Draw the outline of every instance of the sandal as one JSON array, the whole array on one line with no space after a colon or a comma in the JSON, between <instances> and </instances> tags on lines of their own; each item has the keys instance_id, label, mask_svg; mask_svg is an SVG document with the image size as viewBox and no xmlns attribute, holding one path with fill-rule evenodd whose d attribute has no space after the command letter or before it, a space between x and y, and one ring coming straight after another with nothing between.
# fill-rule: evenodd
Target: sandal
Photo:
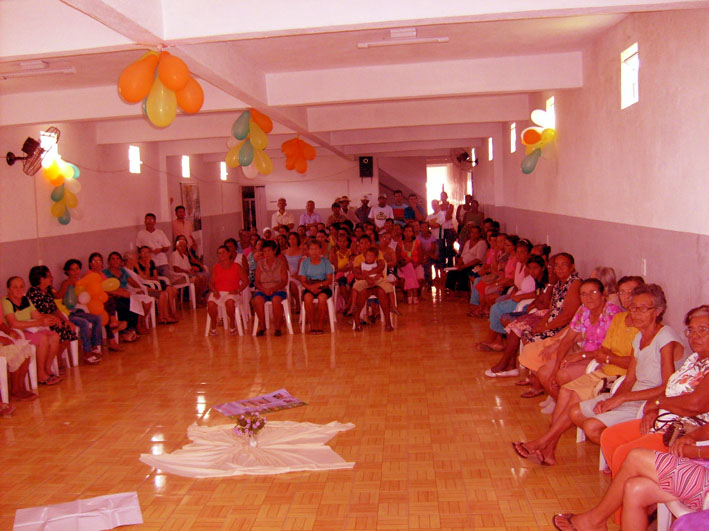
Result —
<instances>
[{"instance_id":1,"label":"sandal","mask_svg":"<svg viewBox=\"0 0 709 531\"><path fill-rule=\"evenodd\" d=\"M525 392L520 395L522 398L534 398L542 395L546 392L542 389L538 389L532 388Z\"/></svg>"},{"instance_id":2,"label":"sandal","mask_svg":"<svg viewBox=\"0 0 709 531\"><path fill-rule=\"evenodd\" d=\"M90 365L94 365L99 364L101 360L102 359L94 354L88 356L84 357L84 362Z\"/></svg>"},{"instance_id":3,"label":"sandal","mask_svg":"<svg viewBox=\"0 0 709 531\"><path fill-rule=\"evenodd\" d=\"M531 453L528 448L524 444L524 442L511 442L512 446L517 455L523 459L527 459Z\"/></svg>"},{"instance_id":4,"label":"sandal","mask_svg":"<svg viewBox=\"0 0 709 531\"><path fill-rule=\"evenodd\" d=\"M527 386L531 385L532 382L528 379L530 378L525 378L516 382L515 383L516 386Z\"/></svg>"},{"instance_id":5,"label":"sandal","mask_svg":"<svg viewBox=\"0 0 709 531\"><path fill-rule=\"evenodd\" d=\"M574 516L573 513L564 513L562 514L556 514L552 519L552 523L557 530L562 531L578 531L570 519Z\"/></svg>"},{"instance_id":6,"label":"sandal","mask_svg":"<svg viewBox=\"0 0 709 531\"><path fill-rule=\"evenodd\" d=\"M14 413L16 409L15 407L5 403L0 403L0 415L5 416L10 416Z\"/></svg>"},{"instance_id":7,"label":"sandal","mask_svg":"<svg viewBox=\"0 0 709 531\"><path fill-rule=\"evenodd\" d=\"M39 381L39 384L49 386L58 384L62 381L58 376L51 374L47 379L43 381Z\"/></svg>"},{"instance_id":8,"label":"sandal","mask_svg":"<svg viewBox=\"0 0 709 531\"><path fill-rule=\"evenodd\" d=\"M264 335L266 331L265 329L259 329L256 334L257 337L265 336Z\"/></svg>"}]
</instances>

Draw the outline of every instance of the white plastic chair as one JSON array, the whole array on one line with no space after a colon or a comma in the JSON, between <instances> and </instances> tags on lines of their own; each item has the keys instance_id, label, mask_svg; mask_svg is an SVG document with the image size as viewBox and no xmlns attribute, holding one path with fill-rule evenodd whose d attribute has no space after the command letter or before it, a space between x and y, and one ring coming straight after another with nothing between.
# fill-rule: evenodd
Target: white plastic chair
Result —
<instances>
[{"instance_id":1,"label":"white plastic chair","mask_svg":"<svg viewBox=\"0 0 709 531\"><path fill-rule=\"evenodd\" d=\"M289 334L294 334L290 312L290 308L287 296L281 303L283 307L284 317ZM273 316L273 304L271 301L267 301L264 306L264 310L266 325L266 329L269 329ZM259 320L258 316L254 311L254 322L252 335L256 336L258 330Z\"/></svg>"},{"instance_id":2,"label":"white plastic chair","mask_svg":"<svg viewBox=\"0 0 709 531\"><path fill-rule=\"evenodd\" d=\"M678 500L674 500L666 503L657 503L657 531L669 531L674 517L675 518L694 512ZM702 510L709 510L709 493L704 500Z\"/></svg>"},{"instance_id":3,"label":"white plastic chair","mask_svg":"<svg viewBox=\"0 0 709 531\"><path fill-rule=\"evenodd\" d=\"M235 301L235 322L239 336L244 336L244 331L242 313L238 301ZM217 303L217 320L224 323L224 328L226 331L228 324L228 319L226 311L225 301ZM205 337L209 335L211 324L211 317L207 311L207 316L205 328Z\"/></svg>"},{"instance_id":4,"label":"white plastic chair","mask_svg":"<svg viewBox=\"0 0 709 531\"><path fill-rule=\"evenodd\" d=\"M589 374L595 371L600 365L594 358L588 365L586 369L585 374ZM579 443L584 442L586 438L585 433L581 427L577 427L577 431L576 442Z\"/></svg>"},{"instance_id":5,"label":"white plastic chair","mask_svg":"<svg viewBox=\"0 0 709 531\"><path fill-rule=\"evenodd\" d=\"M385 315L377 296L375 295L370 295L366 301L374 300L378 302L380 311L380 319L384 327L385 325ZM359 316L360 321L366 321L367 304L362 309ZM396 321L397 315L390 311L390 316L392 327L396 328ZM396 287L394 285L394 307L398 309L398 303L396 291ZM353 316L352 329L355 330L356 328L356 316ZM387 296L389 294L384 294Z\"/></svg>"},{"instance_id":6,"label":"white plastic chair","mask_svg":"<svg viewBox=\"0 0 709 531\"><path fill-rule=\"evenodd\" d=\"M174 272L174 275L182 278L178 281L173 281L171 285L178 290L178 296L181 304L182 304L183 290L187 289L188 291L191 304L193 310L196 310L196 296L195 287L194 283L190 281L188 274L184 273L180 273Z\"/></svg>"},{"instance_id":7,"label":"white plastic chair","mask_svg":"<svg viewBox=\"0 0 709 531\"><path fill-rule=\"evenodd\" d=\"M5 357L0 356L0 397L3 403L9 403L9 389L7 367L7 362Z\"/></svg>"},{"instance_id":8,"label":"white plastic chair","mask_svg":"<svg viewBox=\"0 0 709 531\"><path fill-rule=\"evenodd\" d=\"M334 284L331 288L333 295L327 299L327 303L329 320L331 333L335 332L336 315L334 299ZM300 315L301 333L305 334L306 320L305 304L302 300L302 296L301 295L300 311ZM314 302L315 305L320 304L315 297Z\"/></svg>"}]
</instances>

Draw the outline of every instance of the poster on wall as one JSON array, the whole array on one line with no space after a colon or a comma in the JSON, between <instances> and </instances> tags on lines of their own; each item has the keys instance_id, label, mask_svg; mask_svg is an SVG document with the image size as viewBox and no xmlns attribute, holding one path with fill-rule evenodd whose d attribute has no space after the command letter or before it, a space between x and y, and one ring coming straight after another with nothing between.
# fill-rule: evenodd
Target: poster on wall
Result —
<instances>
[{"instance_id":1,"label":"poster on wall","mask_svg":"<svg viewBox=\"0 0 709 531\"><path fill-rule=\"evenodd\" d=\"M197 184L187 183L180 183L182 201L181 204L185 207L186 213L186 219L192 222L193 228L193 237L198 247L199 254L203 255L201 210L200 201L199 188Z\"/></svg>"}]
</instances>

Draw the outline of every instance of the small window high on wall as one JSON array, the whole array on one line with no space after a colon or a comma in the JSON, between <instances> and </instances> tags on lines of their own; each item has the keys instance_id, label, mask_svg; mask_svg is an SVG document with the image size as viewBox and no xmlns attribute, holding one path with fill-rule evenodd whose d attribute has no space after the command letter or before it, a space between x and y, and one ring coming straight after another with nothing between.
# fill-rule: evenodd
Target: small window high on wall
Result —
<instances>
[{"instance_id":1,"label":"small window high on wall","mask_svg":"<svg viewBox=\"0 0 709 531\"><path fill-rule=\"evenodd\" d=\"M546 100L546 113L549 120L547 127L554 129L556 129L555 99L554 96L552 96Z\"/></svg>"},{"instance_id":2,"label":"small window high on wall","mask_svg":"<svg viewBox=\"0 0 709 531\"><path fill-rule=\"evenodd\" d=\"M181 156L182 177L185 178L189 178L191 177L190 170L190 157L186 155Z\"/></svg>"},{"instance_id":3,"label":"small window high on wall","mask_svg":"<svg viewBox=\"0 0 709 531\"><path fill-rule=\"evenodd\" d=\"M492 137L488 137L488 143L487 141L488 151L488 159L489 161L493 161L494 157L493 148L493 139Z\"/></svg>"},{"instance_id":4,"label":"small window high on wall","mask_svg":"<svg viewBox=\"0 0 709 531\"><path fill-rule=\"evenodd\" d=\"M516 122L512 122L510 125L510 153L514 153L516 152L517 144L517 135Z\"/></svg>"},{"instance_id":5,"label":"small window high on wall","mask_svg":"<svg viewBox=\"0 0 709 531\"><path fill-rule=\"evenodd\" d=\"M138 146L134 146L130 145L128 150L129 162L129 172L135 174L141 174L141 168L140 149Z\"/></svg>"},{"instance_id":6,"label":"small window high on wall","mask_svg":"<svg viewBox=\"0 0 709 531\"><path fill-rule=\"evenodd\" d=\"M628 107L639 101L639 58L638 45L637 41L620 54L621 64L621 109Z\"/></svg>"},{"instance_id":7,"label":"small window high on wall","mask_svg":"<svg viewBox=\"0 0 709 531\"><path fill-rule=\"evenodd\" d=\"M226 163L225 161L221 161L220 164L220 180L223 181L227 181L227 177L228 173Z\"/></svg>"}]
</instances>

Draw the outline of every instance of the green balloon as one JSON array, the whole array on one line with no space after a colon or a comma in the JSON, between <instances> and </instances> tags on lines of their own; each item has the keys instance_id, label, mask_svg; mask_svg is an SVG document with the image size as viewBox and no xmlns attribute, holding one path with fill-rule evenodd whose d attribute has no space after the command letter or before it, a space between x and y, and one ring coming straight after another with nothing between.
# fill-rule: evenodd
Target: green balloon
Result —
<instances>
[{"instance_id":1,"label":"green balloon","mask_svg":"<svg viewBox=\"0 0 709 531\"><path fill-rule=\"evenodd\" d=\"M79 168L75 165L71 163L68 163L68 164L74 171L74 173L72 177L74 179L78 179L80 176L81 172Z\"/></svg>"},{"instance_id":2,"label":"green balloon","mask_svg":"<svg viewBox=\"0 0 709 531\"><path fill-rule=\"evenodd\" d=\"M524 174L529 174L533 172L541 155L542 152L540 148L538 148L524 158L521 164L521 169Z\"/></svg>"},{"instance_id":3,"label":"green balloon","mask_svg":"<svg viewBox=\"0 0 709 531\"><path fill-rule=\"evenodd\" d=\"M234 123L232 127L232 133L235 138L239 140L243 140L247 137L249 133L250 111L244 111Z\"/></svg>"},{"instance_id":4,"label":"green balloon","mask_svg":"<svg viewBox=\"0 0 709 531\"><path fill-rule=\"evenodd\" d=\"M51 194L51 199L55 202L59 201L63 198L65 193L64 184L61 185L54 188Z\"/></svg>"},{"instance_id":5,"label":"green balloon","mask_svg":"<svg viewBox=\"0 0 709 531\"><path fill-rule=\"evenodd\" d=\"M59 223L63 225L67 225L70 223L71 219L70 209L66 208L65 212L61 217L57 218Z\"/></svg>"},{"instance_id":6,"label":"green balloon","mask_svg":"<svg viewBox=\"0 0 709 531\"><path fill-rule=\"evenodd\" d=\"M239 154L239 164L243 167L249 166L253 161L254 157L254 150L250 140L246 140L240 149Z\"/></svg>"}]
</instances>

